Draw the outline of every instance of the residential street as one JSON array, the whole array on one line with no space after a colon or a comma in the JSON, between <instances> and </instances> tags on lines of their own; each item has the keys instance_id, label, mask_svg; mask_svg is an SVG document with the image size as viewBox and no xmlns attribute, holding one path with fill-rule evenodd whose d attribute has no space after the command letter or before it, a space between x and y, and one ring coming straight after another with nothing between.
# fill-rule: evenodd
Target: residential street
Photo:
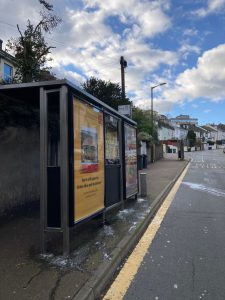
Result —
<instances>
[{"instance_id":1,"label":"residential street","mask_svg":"<svg viewBox=\"0 0 225 300\"><path fill-rule=\"evenodd\" d=\"M186 153L186 156L190 155L193 159L187 172L152 242L145 255L137 272L131 280L131 284L122 298L126 300L152 300L173 300L180 299L184 300L205 299L219 300L225 299L225 223L225 154L220 150L214 150L210 151L206 151ZM111 298L106 295L105 299L117 299L112 296Z\"/></svg>"}]
</instances>

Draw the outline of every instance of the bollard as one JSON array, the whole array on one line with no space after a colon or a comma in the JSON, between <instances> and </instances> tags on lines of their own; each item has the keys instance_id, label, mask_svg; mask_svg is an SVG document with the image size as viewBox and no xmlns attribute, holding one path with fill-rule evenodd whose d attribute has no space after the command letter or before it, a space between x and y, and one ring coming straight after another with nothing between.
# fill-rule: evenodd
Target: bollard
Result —
<instances>
[{"instance_id":1,"label":"bollard","mask_svg":"<svg viewBox=\"0 0 225 300\"><path fill-rule=\"evenodd\" d=\"M141 197L146 197L147 195L147 174L145 173L140 173L140 193Z\"/></svg>"}]
</instances>

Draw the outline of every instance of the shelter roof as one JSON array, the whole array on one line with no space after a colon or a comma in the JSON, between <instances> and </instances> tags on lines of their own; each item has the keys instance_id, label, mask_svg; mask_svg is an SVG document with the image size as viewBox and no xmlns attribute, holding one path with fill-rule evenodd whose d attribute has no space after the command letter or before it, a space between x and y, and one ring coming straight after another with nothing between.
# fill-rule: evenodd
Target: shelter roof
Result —
<instances>
[{"instance_id":1,"label":"shelter roof","mask_svg":"<svg viewBox=\"0 0 225 300\"><path fill-rule=\"evenodd\" d=\"M52 89L59 88L64 85L68 87L72 93L73 95L73 93L81 98L81 99L86 100L93 104L93 105L97 105L102 108L102 109L119 117L131 124L135 126L136 126L136 122L129 118L123 115L122 115L117 111L103 102L74 84L69 81L65 79L61 80L53 80L36 82L26 83L12 84L0 85L0 93L2 92L7 93L7 91L25 90L29 90L36 89L43 87L45 89Z\"/></svg>"}]
</instances>

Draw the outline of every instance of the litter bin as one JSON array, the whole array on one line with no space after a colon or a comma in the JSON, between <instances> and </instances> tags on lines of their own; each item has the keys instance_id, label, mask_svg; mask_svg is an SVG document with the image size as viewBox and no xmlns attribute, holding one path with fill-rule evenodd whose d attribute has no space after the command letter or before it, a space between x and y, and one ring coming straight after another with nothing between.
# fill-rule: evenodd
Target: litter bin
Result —
<instances>
[{"instance_id":1,"label":"litter bin","mask_svg":"<svg viewBox=\"0 0 225 300\"><path fill-rule=\"evenodd\" d=\"M147 155L143 155L143 168L147 168Z\"/></svg>"},{"instance_id":2,"label":"litter bin","mask_svg":"<svg viewBox=\"0 0 225 300\"><path fill-rule=\"evenodd\" d=\"M178 153L178 158L181 159L181 150L179 150Z\"/></svg>"},{"instance_id":3,"label":"litter bin","mask_svg":"<svg viewBox=\"0 0 225 300\"><path fill-rule=\"evenodd\" d=\"M138 170L142 170L143 168L143 156L142 155L138 155L137 158L137 160Z\"/></svg>"}]
</instances>

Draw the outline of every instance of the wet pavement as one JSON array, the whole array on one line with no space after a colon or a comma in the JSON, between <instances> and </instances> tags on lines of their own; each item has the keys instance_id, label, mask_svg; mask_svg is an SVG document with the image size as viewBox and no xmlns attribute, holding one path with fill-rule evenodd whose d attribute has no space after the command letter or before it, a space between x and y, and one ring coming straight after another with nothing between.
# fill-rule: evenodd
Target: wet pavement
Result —
<instances>
[{"instance_id":1,"label":"wet pavement","mask_svg":"<svg viewBox=\"0 0 225 300\"><path fill-rule=\"evenodd\" d=\"M86 295L90 298L94 299L104 286L101 277L105 278L105 274L109 274L109 269L113 272L118 268L121 261L128 252L140 233L140 228L144 229L143 224L147 222L151 213L153 212L153 204L164 197L163 191L167 190L186 165L188 161L181 161L177 160L177 156L170 157L149 165L148 169L142 170L147 173L148 189L148 196L144 198L126 200L124 209L120 208L107 213L105 223L103 226L101 217L93 219L85 224L79 226L71 231L71 256L66 258L60 255L61 236L56 234L52 235L53 239L50 240L48 245L49 253L42 255L39 254L39 211L30 211L20 216L13 218L9 221L4 221L0 226L0 238L1 242L0 255L0 299L24 299L50 299L85 299ZM97 287L98 278L102 286ZM95 285L96 291L91 291Z\"/></svg>"}]
</instances>

